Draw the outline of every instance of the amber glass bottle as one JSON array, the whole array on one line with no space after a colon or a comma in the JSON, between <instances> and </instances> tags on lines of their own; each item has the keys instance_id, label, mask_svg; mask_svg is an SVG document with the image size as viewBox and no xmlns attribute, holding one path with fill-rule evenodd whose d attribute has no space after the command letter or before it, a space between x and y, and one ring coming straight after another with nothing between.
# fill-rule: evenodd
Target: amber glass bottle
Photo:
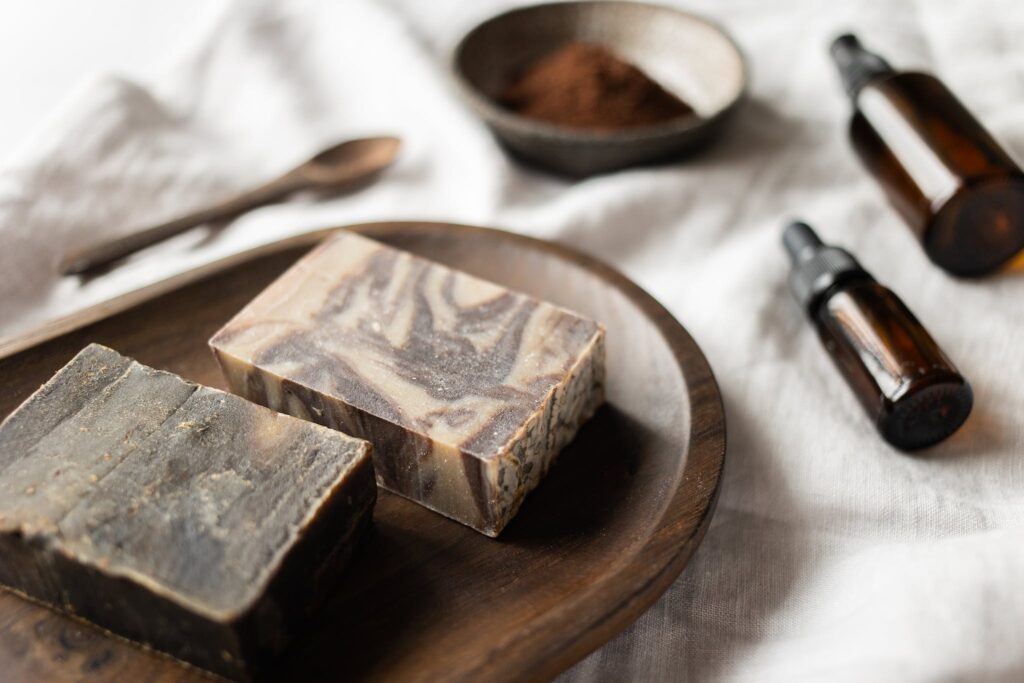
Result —
<instances>
[{"instance_id":1,"label":"amber glass bottle","mask_svg":"<svg viewBox=\"0 0 1024 683\"><path fill-rule=\"evenodd\" d=\"M971 388L918 320L892 291L879 284L844 250L824 245L811 228L797 221L786 229L783 240L793 267L790 282L794 294L816 327L825 348L884 438L896 447L908 450L926 447L944 439L956 431L969 415L974 400Z\"/></svg>"},{"instance_id":2,"label":"amber glass bottle","mask_svg":"<svg viewBox=\"0 0 1024 683\"><path fill-rule=\"evenodd\" d=\"M948 271L959 276L979 276L997 269L1024 248L1024 171L940 80L926 73L896 71L882 58L866 50L854 35L843 35L834 41L831 52L855 109L850 126L851 142L865 166L880 183L891 202L916 233L931 260Z\"/></svg>"}]
</instances>

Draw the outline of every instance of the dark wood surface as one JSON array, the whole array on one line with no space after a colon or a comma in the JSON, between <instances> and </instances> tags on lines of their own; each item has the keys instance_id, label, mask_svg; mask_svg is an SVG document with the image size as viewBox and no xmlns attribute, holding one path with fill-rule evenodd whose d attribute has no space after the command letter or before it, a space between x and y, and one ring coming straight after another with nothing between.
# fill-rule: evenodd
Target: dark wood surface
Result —
<instances>
[{"instance_id":1,"label":"dark wood surface","mask_svg":"<svg viewBox=\"0 0 1024 683\"><path fill-rule=\"evenodd\" d=\"M544 680L573 664L636 618L672 583L699 544L712 514L724 459L725 427L720 395L705 359L685 330L655 301L617 272L568 248L492 230L430 223L386 223L358 226L357 230L396 246L563 305L603 322L608 327L608 403L583 430L500 538L495 541L391 494L381 493L369 539L358 550L346 579L287 659L280 680L497 681ZM8 413L88 342L98 341L142 362L209 385L224 386L205 341L212 333L305 250L292 247L279 254L267 255L1 361L0 416ZM0 592L0 669L3 681L200 681L207 676L5 592Z\"/></svg>"}]
</instances>

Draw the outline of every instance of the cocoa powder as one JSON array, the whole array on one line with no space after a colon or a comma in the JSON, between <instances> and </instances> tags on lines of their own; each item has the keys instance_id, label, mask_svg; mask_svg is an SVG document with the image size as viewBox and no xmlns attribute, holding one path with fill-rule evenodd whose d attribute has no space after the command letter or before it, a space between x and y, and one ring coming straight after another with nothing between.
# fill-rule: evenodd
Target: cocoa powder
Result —
<instances>
[{"instance_id":1,"label":"cocoa powder","mask_svg":"<svg viewBox=\"0 0 1024 683\"><path fill-rule=\"evenodd\" d=\"M637 67L626 62L604 47L590 43L572 42L543 57L525 68L510 81L499 97L499 102L511 110L528 117L564 126L606 132L625 128L655 124L695 113L690 106L666 90Z\"/></svg>"}]
</instances>

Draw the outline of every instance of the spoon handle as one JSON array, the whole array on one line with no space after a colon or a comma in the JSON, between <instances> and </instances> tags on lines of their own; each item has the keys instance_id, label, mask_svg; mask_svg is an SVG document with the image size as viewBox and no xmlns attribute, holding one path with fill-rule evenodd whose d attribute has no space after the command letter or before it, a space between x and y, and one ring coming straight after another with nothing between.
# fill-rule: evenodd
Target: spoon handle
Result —
<instances>
[{"instance_id":1,"label":"spoon handle","mask_svg":"<svg viewBox=\"0 0 1024 683\"><path fill-rule=\"evenodd\" d=\"M290 172L261 186L238 195L225 201L184 216L105 242L68 253L58 267L62 275L80 274L106 265L147 247L200 225L234 217L249 210L274 202L311 184L297 173Z\"/></svg>"}]
</instances>

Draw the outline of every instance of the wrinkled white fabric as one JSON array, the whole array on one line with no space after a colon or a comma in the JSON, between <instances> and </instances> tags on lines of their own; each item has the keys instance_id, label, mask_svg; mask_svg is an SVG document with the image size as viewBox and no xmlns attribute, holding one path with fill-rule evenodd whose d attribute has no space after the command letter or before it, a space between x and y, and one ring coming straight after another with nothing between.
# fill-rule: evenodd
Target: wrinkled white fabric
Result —
<instances>
[{"instance_id":1,"label":"wrinkled white fabric","mask_svg":"<svg viewBox=\"0 0 1024 683\"><path fill-rule=\"evenodd\" d=\"M419 218L488 224L572 244L621 268L670 308L704 348L723 391L728 421L728 456L720 502L706 539L681 577L634 625L558 679L564 683L639 681L1024 681L1024 532L1024 364L1019 339L1024 332L1022 270L976 282L958 281L935 269L852 155L844 130L849 108L825 52L831 36L851 28L898 65L936 70L1013 151L1024 153L1024 13L1016 0L976 3L888 0L830 3L813 1L691 0L684 5L712 16L737 34L753 71L750 95L727 137L694 160L567 183L511 163L477 120L461 104L446 74L449 51L463 31L512 2L284 0L231 5L172 73L154 83L135 83L112 77L84 85L0 173L0 337L244 248L314 227L376 219ZM778 244L782 224L793 215L805 217L827 238L847 246L916 312L975 386L976 408L966 427L942 445L912 457L893 451L876 436L785 289L786 263ZM273 175L330 141L376 132L398 132L408 143L402 162L371 188L326 202L294 202L255 211L219 231L187 234L84 286L49 275L63 250L195 208Z\"/></svg>"}]
</instances>

